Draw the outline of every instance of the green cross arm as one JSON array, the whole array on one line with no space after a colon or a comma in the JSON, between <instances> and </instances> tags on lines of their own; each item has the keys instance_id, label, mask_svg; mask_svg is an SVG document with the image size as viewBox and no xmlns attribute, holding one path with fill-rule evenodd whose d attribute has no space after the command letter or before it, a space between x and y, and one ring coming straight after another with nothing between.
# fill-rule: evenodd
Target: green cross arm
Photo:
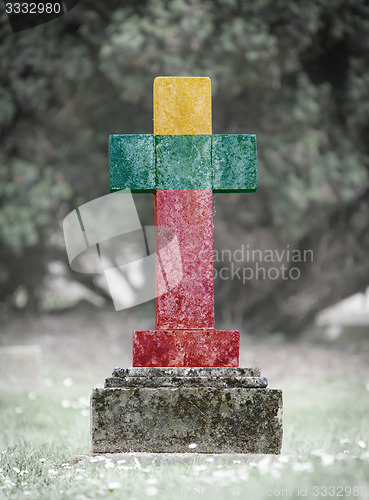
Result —
<instances>
[{"instance_id":1,"label":"green cross arm","mask_svg":"<svg viewBox=\"0 0 369 500\"><path fill-rule=\"evenodd\" d=\"M215 192L254 192L257 188L256 136L252 134L166 135L139 134L141 135L110 135L109 140L110 186L111 192L129 188L133 192L149 192L153 193L157 190L198 190L211 189Z\"/></svg>"}]
</instances>

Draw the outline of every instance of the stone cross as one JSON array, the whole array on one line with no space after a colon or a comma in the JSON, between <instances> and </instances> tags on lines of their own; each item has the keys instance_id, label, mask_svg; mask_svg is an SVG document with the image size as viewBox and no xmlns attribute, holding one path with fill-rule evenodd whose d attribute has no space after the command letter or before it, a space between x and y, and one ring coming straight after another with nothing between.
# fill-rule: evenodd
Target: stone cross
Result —
<instances>
[{"instance_id":1,"label":"stone cross","mask_svg":"<svg viewBox=\"0 0 369 500\"><path fill-rule=\"evenodd\" d=\"M115 191L129 188L133 192L149 192L155 194L155 226L174 229L179 243L182 263L183 277L178 286L156 298L156 329L151 331L135 331L133 335L133 367L236 367L239 362L239 331L215 330L214 317L213 256L213 192L252 192L256 190L256 136L247 134L212 135L211 106L211 85L209 77L159 77L154 80L154 135L111 135L109 144L110 156L110 189ZM165 234L158 231L156 235L156 252L165 245ZM156 276L157 289L159 278L157 265Z\"/></svg>"}]
</instances>

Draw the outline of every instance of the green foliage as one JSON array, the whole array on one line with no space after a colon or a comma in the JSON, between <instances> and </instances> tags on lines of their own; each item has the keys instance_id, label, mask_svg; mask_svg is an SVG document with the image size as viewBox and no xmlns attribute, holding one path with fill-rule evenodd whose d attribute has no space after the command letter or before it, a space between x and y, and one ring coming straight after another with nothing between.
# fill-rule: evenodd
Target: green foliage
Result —
<instances>
[{"instance_id":1,"label":"green foliage","mask_svg":"<svg viewBox=\"0 0 369 500\"><path fill-rule=\"evenodd\" d=\"M347 130L328 116L324 116L324 110L328 110L332 105L332 87L327 82L315 87L309 80L303 74L298 81L292 99L290 111L281 120L281 134L273 136L261 134L260 140L265 146L261 154L261 170L264 174L260 181L268 187L273 203L273 217L276 229L280 230L285 239L296 242L309 233L316 223L322 223L322 217L328 218L332 211L355 199L368 181L368 156L364 152L362 146L352 141Z\"/></svg>"},{"instance_id":2,"label":"green foliage","mask_svg":"<svg viewBox=\"0 0 369 500\"><path fill-rule=\"evenodd\" d=\"M67 183L57 177L51 166L41 170L36 166L19 159L12 159L8 171L0 168L0 196L4 205L0 213L0 241L14 252L20 254L28 247L35 246L51 237L55 217L60 203L70 198L71 194L71 188Z\"/></svg>"}]
</instances>

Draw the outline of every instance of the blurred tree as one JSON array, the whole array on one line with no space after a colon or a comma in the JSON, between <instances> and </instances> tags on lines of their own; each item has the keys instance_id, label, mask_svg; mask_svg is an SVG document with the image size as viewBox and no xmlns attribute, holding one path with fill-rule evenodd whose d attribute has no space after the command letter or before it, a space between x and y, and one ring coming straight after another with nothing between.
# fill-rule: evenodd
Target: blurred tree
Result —
<instances>
[{"instance_id":1,"label":"blurred tree","mask_svg":"<svg viewBox=\"0 0 369 500\"><path fill-rule=\"evenodd\" d=\"M195 0L107 1L102 5L85 0L67 15L51 23L12 36L2 16L0 119L1 137L0 300L4 300L23 284L35 305L48 261L65 258L53 239L58 223L70 208L108 192L107 137L109 133L151 132L152 80L157 75L207 75L212 78L214 133L258 133L259 189L256 195L216 195L215 248L220 249L293 249L314 251L314 262L284 262L287 266L299 268L301 279L250 279L216 280L216 303L219 322L230 323L251 332L278 331L293 333L306 326L318 310L366 286L369 281L368 247L369 148L367 139L369 130L369 8L364 0L310 0L299 4L288 0L248 2L240 0ZM235 263L242 269L252 266L245 253L245 261ZM225 258L216 262L216 268L231 267ZM262 265L280 267L281 263L258 263Z\"/></svg>"}]
</instances>

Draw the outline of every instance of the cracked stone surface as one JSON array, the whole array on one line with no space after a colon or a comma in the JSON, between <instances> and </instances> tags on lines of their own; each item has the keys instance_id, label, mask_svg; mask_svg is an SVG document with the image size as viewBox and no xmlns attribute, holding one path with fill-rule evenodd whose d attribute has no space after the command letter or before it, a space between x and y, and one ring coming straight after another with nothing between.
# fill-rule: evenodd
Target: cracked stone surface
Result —
<instances>
[{"instance_id":1,"label":"cracked stone surface","mask_svg":"<svg viewBox=\"0 0 369 500\"><path fill-rule=\"evenodd\" d=\"M105 380L105 388L120 387L197 387L235 387L258 388L266 388L268 384L267 378L260 376L260 370L256 368L207 368L203 367L161 368L160 367L148 368L143 367L141 368L118 368L114 369L112 376Z\"/></svg>"},{"instance_id":2,"label":"cracked stone surface","mask_svg":"<svg viewBox=\"0 0 369 500\"><path fill-rule=\"evenodd\" d=\"M217 377L221 377L225 376L230 377L236 376L253 377L260 377L261 372L260 368L238 367L136 367L120 368L118 367L113 370L112 376L115 377L135 376L140 377L162 377L166 376L181 377L202 377L206 376Z\"/></svg>"},{"instance_id":3,"label":"cracked stone surface","mask_svg":"<svg viewBox=\"0 0 369 500\"><path fill-rule=\"evenodd\" d=\"M261 388L267 387L268 383L267 379L264 377L226 377L222 378L218 377L137 377L110 377L105 380L105 387L180 387L184 386L203 387L238 387Z\"/></svg>"},{"instance_id":4,"label":"cracked stone surface","mask_svg":"<svg viewBox=\"0 0 369 500\"><path fill-rule=\"evenodd\" d=\"M140 452L158 452L175 453L188 452L190 443L196 444L196 451L200 453L279 453L282 445L282 394L281 390L265 389L198 387L173 387L141 388L112 388L94 389L91 398L92 416L91 420L92 448L93 453Z\"/></svg>"}]
</instances>

